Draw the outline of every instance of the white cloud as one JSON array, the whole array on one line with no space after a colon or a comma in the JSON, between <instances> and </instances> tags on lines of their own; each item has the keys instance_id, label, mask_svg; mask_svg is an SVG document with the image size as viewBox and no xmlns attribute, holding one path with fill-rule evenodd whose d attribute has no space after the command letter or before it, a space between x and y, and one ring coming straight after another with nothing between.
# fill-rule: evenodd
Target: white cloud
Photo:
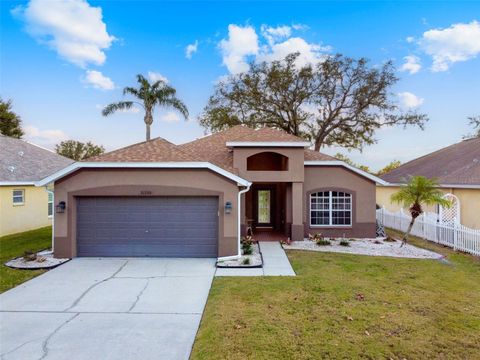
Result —
<instances>
[{"instance_id":1,"label":"white cloud","mask_svg":"<svg viewBox=\"0 0 480 360\"><path fill-rule=\"evenodd\" d=\"M160 117L161 120L167 122L176 122L180 121L180 117L179 114L173 111L169 111Z\"/></svg>"},{"instance_id":2,"label":"white cloud","mask_svg":"<svg viewBox=\"0 0 480 360\"><path fill-rule=\"evenodd\" d=\"M222 52L223 60L223 64L226 66L230 73L236 74L248 70L248 65L246 61L248 55L255 55L259 53L258 37L254 28L250 26L241 27L231 23L228 27L228 39L222 39L219 45Z\"/></svg>"},{"instance_id":3,"label":"white cloud","mask_svg":"<svg viewBox=\"0 0 480 360\"><path fill-rule=\"evenodd\" d=\"M185 51L185 55L187 59L191 59L193 54L197 52L198 48L198 40L195 40L195 42L186 46Z\"/></svg>"},{"instance_id":4,"label":"white cloud","mask_svg":"<svg viewBox=\"0 0 480 360\"><path fill-rule=\"evenodd\" d=\"M149 71L147 75L148 75L148 77L151 82L162 81L166 83L168 83L168 79L160 73L156 72Z\"/></svg>"},{"instance_id":5,"label":"white cloud","mask_svg":"<svg viewBox=\"0 0 480 360\"><path fill-rule=\"evenodd\" d=\"M309 26L302 24L294 24L290 27L292 27L292 29L297 30L308 30L309 28Z\"/></svg>"},{"instance_id":6,"label":"white cloud","mask_svg":"<svg viewBox=\"0 0 480 360\"><path fill-rule=\"evenodd\" d=\"M84 82L88 85L93 87L97 89L106 90L111 90L115 88L113 81L109 78L105 76L100 72L95 70L87 70L84 78Z\"/></svg>"},{"instance_id":7,"label":"white cloud","mask_svg":"<svg viewBox=\"0 0 480 360\"><path fill-rule=\"evenodd\" d=\"M19 6L11 10L13 14L18 16L26 22L26 31L39 41L46 44L58 53L61 57L74 64L84 67L88 64L102 65L106 59L105 50L110 47L115 37L108 34L105 24L102 19L102 11L100 7L91 7L86 0L32 0L25 6Z\"/></svg>"},{"instance_id":8,"label":"white cloud","mask_svg":"<svg viewBox=\"0 0 480 360\"><path fill-rule=\"evenodd\" d=\"M23 129L25 133L25 138L26 140L38 145L45 146L51 148L56 144L62 141L67 140L67 135L61 130L56 129L42 130L34 126L26 125Z\"/></svg>"},{"instance_id":9,"label":"white cloud","mask_svg":"<svg viewBox=\"0 0 480 360\"><path fill-rule=\"evenodd\" d=\"M462 23L454 24L447 28L443 29L434 29L424 32L422 37L419 41L420 46L428 55L432 56L433 62L431 69L435 72L447 71L451 65L455 63L469 60L475 58L480 52L480 22L476 21L468 23Z\"/></svg>"},{"instance_id":10,"label":"white cloud","mask_svg":"<svg viewBox=\"0 0 480 360\"><path fill-rule=\"evenodd\" d=\"M402 93L398 93L400 104L403 108L408 109L413 109L418 107L423 104L424 100L424 99L419 97L412 93L408 92L400 92Z\"/></svg>"},{"instance_id":11,"label":"white cloud","mask_svg":"<svg viewBox=\"0 0 480 360\"><path fill-rule=\"evenodd\" d=\"M332 49L328 46L324 46L314 43L310 43L298 36L292 36L294 31L303 30L309 27L299 24L288 26L285 25L274 27L263 25L260 28L261 39L257 34L255 29L251 26L247 26L243 27L232 24L228 26L229 34L228 40L224 39L220 42L223 58L223 64L226 65L230 73L235 74L249 70L247 60L258 61L256 62L281 60L287 55L298 51L301 54L297 60L297 65L302 66L308 64L314 64L325 58L325 53Z\"/></svg>"},{"instance_id":12,"label":"white cloud","mask_svg":"<svg viewBox=\"0 0 480 360\"><path fill-rule=\"evenodd\" d=\"M416 39L412 36L408 36L406 39L406 42L409 43L413 43L415 40Z\"/></svg>"},{"instance_id":13,"label":"white cloud","mask_svg":"<svg viewBox=\"0 0 480 360\"><path fill-rule=\"evenodd\" d=\"M297 59L296 65L301 66L308 64L314 64L323 59L324 57L323 51L328 51L329 47L322 47L321 45L309 43L302 38L298 37L292 37L283 42L274 44L257 58L258 61L269 61L280 60L289 54L296 52L301 53Z\"/></svg>"},{"instance_id":14,"label":"white cloud","mask_svg":"<svg viewBox=\"0 0 480 360\"><path fill-rule=\"evenodd\" d=\"M267 39L268 43L272 44L281 40L287 38L291 36L292 29L290 26L286 26L270 27L266 25L262 25L260 29L262 36Z\"/></svg>"},{"instance_id":15,"label":"white cloud","mask_svg":"<svg viewBox=\"0 0 480 360\"><path fill-rule=\"evenodd\" d=\"M411 74L414 74L421 70L420 58L416 56L412 55L409 55L404 57L405 62L400 68L401 71L407 71Z\"/></svg>"}]
</instances>

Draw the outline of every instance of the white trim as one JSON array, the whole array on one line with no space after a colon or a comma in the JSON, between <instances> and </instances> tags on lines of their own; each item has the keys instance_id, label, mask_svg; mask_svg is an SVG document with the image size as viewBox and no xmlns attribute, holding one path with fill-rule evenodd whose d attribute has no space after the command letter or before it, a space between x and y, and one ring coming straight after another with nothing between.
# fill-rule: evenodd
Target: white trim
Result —
<instances>
[{"instance_id":1,"label":"white trim","mask_svg":"<svg viewBox=\"0 0 480 360\"><path fill-rule=\"evenodd\" d=\"M374 175L368 173L364 171L339 160L336 160L332 161L304 161L304 166L342 166L354 172L375 182L380 185L384 185L385 186L389 183Z\"/></svg>"},{"instance_id":2,"label":"white trim","mask_svg":"<svg viewBox=\"0 0 480 360\"><path fill-rule=\"evenodd\" d=\"M0 186L34 186L37 184L33 181L0 181Z\"/></svg>"},{"instance_id":3,"label":"white trim","mask_svg":"<svg viewBox=\"0 0 480 360\"><path fill-rule=\"evenodd\" d=\"M480 184L476 185L474 184L470 185L466 184L439 184L439 186L437 187L444 188L456 188L475 189L480 189ZM406 185L406 183L387 183L382 186L391 187L398 187L404 185Z\"/></svg>"},{"instance_id":4,"label":"white trim","mask_svg":"<svg viewBox=\"0 0 480 360\"><path fill-rule=\"evenodd\" d=\"M261 141L263 142L248 141L242 142L244 141L235 141L231 142L226 142L226 146L229 147L303 147L301 148L310 147L312 143L306 142L283 142L275 141L269 142Z\"/></svg>"},{"instance_id":5,"label":"white trim","mask_svg":"<svg viewBox=\"0 0 480 360\"><path fill-rule=\"evenodd\" d=\"M81 168L162 168L173 169L177 168L186 169L193 169L197 168L202 169L207 169L217 173L235 182L241 186L247 186L251 185L251 182L208 162L76 162L35 183L36 186L43 186L67 175Z\"/></svg>"}]
</instances>

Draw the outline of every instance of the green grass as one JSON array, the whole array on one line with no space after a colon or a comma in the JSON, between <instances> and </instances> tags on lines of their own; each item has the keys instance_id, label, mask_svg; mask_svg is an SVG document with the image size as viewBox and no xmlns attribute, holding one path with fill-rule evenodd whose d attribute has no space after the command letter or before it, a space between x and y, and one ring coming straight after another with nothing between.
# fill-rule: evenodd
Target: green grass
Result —
<instances>
[{"instance_id":1,"label":"green grass","mask_svg":"<svg viewBox=\"0 0 480 360\"><path fill-rule=\"evenodd\" d=\"M468 359L479 358L480 344L480 260L413 237L411 243L445 254L449 263L432 260L402 259L333 253L319 253L303 251L288 251L288 256L298 276L293 278L265 277L233 278L215 278L193 350L191 359L390 359Z\"/></svg>"},{"instance_id":2,"label":"green grass","mask_svg":"<svg viewBox=\"0 0 480 360\"><path fill-rule=\"evenodd\" d=\"M52 247L51 246L51 227L45 227L39 229L0 237L0 293L1 293L45 272L45 270L21 270L8 268L4 263L13 258L23 255L24 251L29 250L37 251Z\"/></svg>"}]
</instances>

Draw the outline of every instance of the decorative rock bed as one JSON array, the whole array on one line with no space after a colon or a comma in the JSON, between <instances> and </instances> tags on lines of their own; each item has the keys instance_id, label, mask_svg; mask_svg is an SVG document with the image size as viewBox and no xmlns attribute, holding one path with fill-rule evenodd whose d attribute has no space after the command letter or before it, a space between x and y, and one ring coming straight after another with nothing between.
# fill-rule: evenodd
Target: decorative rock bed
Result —
<instances>
[{"instance_id":1,"label":"decorative rock bed","mask_svg":"<svg viewBox=\"0 0 480 360\"><path fill-rule=\"evenodd\" d=\"M329 239L332 245L318 245L313 241L308 240L292 242L290 245L285 244L283 245L284 249L303 250L325 252L334 252L365 255L376 256L398 257L403 258L432 259L441 259L444 257L437 253L408 244L407 244L400 248L400 241L388 242L383 238L378 238L374 239ZM348 240L349 247L340 245L340 240Z\"/></svg>"},{"instance_id":2,"label":"decorative rock bed","mask_svg":"<svg viewBox=\"0 0 480 360\"><path fill-rule=\"evenodd\" d=\"M53 268L62 264L70 260L71 259L65 258L54 258L52 250L46 250L36 253L36 260L26 260L22 257L15 258L5 263L5 265L11 268L18 269L28 269L32 270L39 269L48 269Z\"/></svg>"},{"instance_id":3,"label":"decorative rock bed","mask_svg":"<svg viewBox=\"0 0 480 360\"><path fill-rule=\"evenodd\" d=\"M259 247L258 243L254 243L252 246L252 254L248 255L243 255L237 259L218 261L217 264L217 268L261 268L263 265L262 256ZM244 264L245 259L249 259L249 264Z\"/></svg>"}]
</instances>

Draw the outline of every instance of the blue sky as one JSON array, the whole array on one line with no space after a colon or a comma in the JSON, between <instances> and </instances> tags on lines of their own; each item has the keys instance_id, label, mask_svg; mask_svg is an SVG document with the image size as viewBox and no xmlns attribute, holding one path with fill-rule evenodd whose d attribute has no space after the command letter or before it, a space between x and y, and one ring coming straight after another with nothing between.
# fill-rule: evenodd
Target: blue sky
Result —
<instances>
[{"instance_id":1,"label":"blue sky","mask_svg":"<svg viewBox=\"0 0 480 360\"><path fill-rule=\"evenodd\" d=\"M209 97L217 80L228 73L241 71L248 61L277 58L287 51L301 50L305 61L315 61L324 54L339 52L352 57L368 57L374 65L392 59L397 67L400 81L392 91L404 108L414 107L431 117L425 130L394 128L382 129L377 134L378 143L365 148L363 152L346 153L356 161L377 169L394 159L405 161L458 141L469 131L467 117L480 113L480 2L418 2L327 2L323 1L297 2L228 2L90 1L76 0L65 1L35 0L31 1L1 1L0 6L1 40L0 57L0 96L14 100L14 109L23 119L29 140L50 148L60 140L70 138L102 144L109 150L144 140L144 126L141 112L120 113L107 118L100 116L101 109L105 104L122 99L122 87L134 84L134 75L139 73L165 77L175 88L191 112L191 119L185 122L175 113L157 110L152 134L180 144L205 134L196 119ZM322 149L329 154L340 149ZM186 49L189 44L191 52L188 59Z\"/></svg>"}]
</instances>

